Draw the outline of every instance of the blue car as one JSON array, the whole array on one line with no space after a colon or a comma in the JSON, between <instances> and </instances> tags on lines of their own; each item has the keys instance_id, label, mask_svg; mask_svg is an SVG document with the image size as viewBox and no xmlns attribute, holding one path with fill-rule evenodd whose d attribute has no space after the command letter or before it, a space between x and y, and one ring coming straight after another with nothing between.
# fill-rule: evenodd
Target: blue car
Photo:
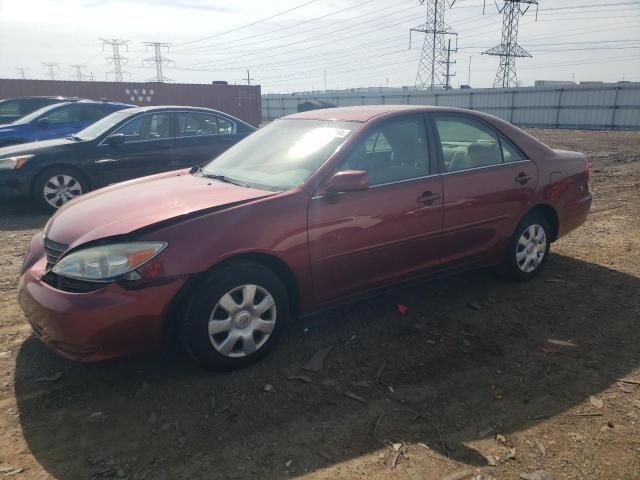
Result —
<instances>
[{"instance_id":1,"label":"blue car","mask_svg":"<svg viewBox=\"0 0 640 480\"><path fill-rule=\"evenodd\" d=\"M42 140L67 137L85 128L100 119L118 110L134 107L134 105L120 103L85 100L59 103L41 108L10 124L0 125L0 147Z\"/></svg>"}]
</instances>

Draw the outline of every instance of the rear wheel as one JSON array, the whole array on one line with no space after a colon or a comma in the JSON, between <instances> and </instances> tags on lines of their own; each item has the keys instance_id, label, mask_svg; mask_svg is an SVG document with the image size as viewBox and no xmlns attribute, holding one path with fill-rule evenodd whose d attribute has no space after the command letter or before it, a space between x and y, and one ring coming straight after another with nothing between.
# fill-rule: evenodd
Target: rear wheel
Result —
<instances>
[{"instance_id":1,"label":"rear wheel","mask_svg":"<svg viewBox=\"0 0 640 480\"><path fill-rule=\"evenodd\" d=\"M201 283L192 296L190 307L183 325L182 338L185 348L195 361L206 368L217 370L232 370L254 363L263 357L275 344L289 316L289 304L287 290L277 275L265 266L253 262L239 261L230 263L211 272Z\"/></svg>"},{"instance_id":2,"label":"rear wheel","mask_svg":"<svg viewBox=\"0 0 640 480\"><path fill-rule=\"evenodd\" d=\"M516 229L509 242L502 270L503 274L509 279L517 281L527 281L537 275L547 261L550 247L550 227L546 217L536 212L531 212L525 216Z\"/></svg>"},{"instance_id":3,"label":"rear wheel","mask_svg":"<svg viewBox=\"0 0 640 480\"><path fill-rule=\"evenodd\" d=\"M34 183L34 189L33 193L37 201L43 206L51 210L55 210L59 208L69 201L85 193L89 190L88 183L83 175L79 172L71 168L65 167L55 167L46 170L39 175Z\"/></svg>"}]
</instances>

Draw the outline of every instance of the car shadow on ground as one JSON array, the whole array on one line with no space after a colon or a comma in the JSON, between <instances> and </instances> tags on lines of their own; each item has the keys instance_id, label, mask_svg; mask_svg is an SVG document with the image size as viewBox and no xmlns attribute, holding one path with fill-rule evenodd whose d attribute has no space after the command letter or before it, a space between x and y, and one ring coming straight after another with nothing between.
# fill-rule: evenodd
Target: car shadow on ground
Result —
<instances>
[{"instance_id":1,"label":"car shadow on ground","mask_svg":"<svg viewBox=\"0 0 640 480\"><path fill-rule=\"evenodd\" d=\"M192 366L186 359L152 355L93 365L70 363L48 352L37 340L28 339L17 356L15 387L21 424L29 449L47 472L59 479L125 477L132 478L249 478L274 479L327 467L378 450L388 442L424 443L436 454L473 465L486 465L488 459L468 443L500 433L519 431L581 404L590 395L598 393L640 364L636 296L640 289L639 278L564 256L553 255L542 275L528 284L505 284L486 272L471 273L424 285L417 285L295 323L275 351L258 365L230 374L209 373ZM332 345L320 373L300 369L314 352ZM548 339L571 341L572 346L549 344ZM398 310L398 303L409 308L403 315Z\"/></svg>"},{"instance_id":2,"label":"car shadow on ground","mask_svg":"<svg viewBox=\"0 0 640 480\"><path fill-rule=\"evenodd\" d=\"M43 228L46 223L51 216L51 212L49 212L30 198L10 199L0 198L0 230L4 231Z\"/></svg>"}]
</instances>

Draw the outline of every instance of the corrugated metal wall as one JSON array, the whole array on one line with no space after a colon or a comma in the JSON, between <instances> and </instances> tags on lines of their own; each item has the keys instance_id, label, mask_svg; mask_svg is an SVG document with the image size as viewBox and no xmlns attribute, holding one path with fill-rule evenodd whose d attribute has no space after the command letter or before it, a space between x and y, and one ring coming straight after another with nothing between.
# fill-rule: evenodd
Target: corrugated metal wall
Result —
<instances>
[{"instance_id":1,"label":"corrugated metal wall","mask_svg":"<svg viewBox=\"0 0 640 480\"><path fill-rule=\"evenodd\" d=\"M640 129L640 83L619 83L586 86L528 87L513 89L470 89L433 92L395 89L378 92L346 92L286 95L269 94L262 97L263 120L268 121L296 112L299 103L312 98L327 100L339 106L384 104L438 105L479 110L499 117L522 127L633 130Z\"/></svg>"},{"instance_id":2,"label":"corrugated metal wall","mask_svg":"<svg viewBox=\"0 0 640 480\"><path fill-rule=\"evenodd\" d=\"M103 99L140 105L171 105L198 106L216 109L232 115L256 126L261 122L260 86L231 85L188 84L148 82L144 83L132 82L93 82L5 79L0 79L0 98L35 95L58 96L73 96L91 99Z\"/></svg>"}]
</instances>

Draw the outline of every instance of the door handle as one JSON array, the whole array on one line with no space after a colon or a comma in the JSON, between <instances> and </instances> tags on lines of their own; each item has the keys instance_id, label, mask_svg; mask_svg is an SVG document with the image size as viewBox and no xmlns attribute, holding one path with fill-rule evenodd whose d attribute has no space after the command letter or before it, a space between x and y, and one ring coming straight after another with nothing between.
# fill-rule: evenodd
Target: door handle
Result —
<instances>
[{"instance_id":1,"label":"door handle","mask_svg":"<svg viewBox=\"0 0 640 480\"><path fill-rule=\"evenodd\" d=\"M521 184L522 185L526 184L528 181L532 180L533 177L528 175L524 172L520 172L516 178L515 177L514 181Z\"/></svg>"},{"instance_id":2,"label":"door handle","mask_svg":"<svg viewBox=\"0 0 640 480\"><path fill-rule=\"evenodd\" d=\"M426 191L424 192L423 192L421 196L420 196L416 199L418 203L424 203L422 204L428 205L432 204L437 200L440 198L440 194L434 193L430 191Z\"/></svg>"}]
</instances>

